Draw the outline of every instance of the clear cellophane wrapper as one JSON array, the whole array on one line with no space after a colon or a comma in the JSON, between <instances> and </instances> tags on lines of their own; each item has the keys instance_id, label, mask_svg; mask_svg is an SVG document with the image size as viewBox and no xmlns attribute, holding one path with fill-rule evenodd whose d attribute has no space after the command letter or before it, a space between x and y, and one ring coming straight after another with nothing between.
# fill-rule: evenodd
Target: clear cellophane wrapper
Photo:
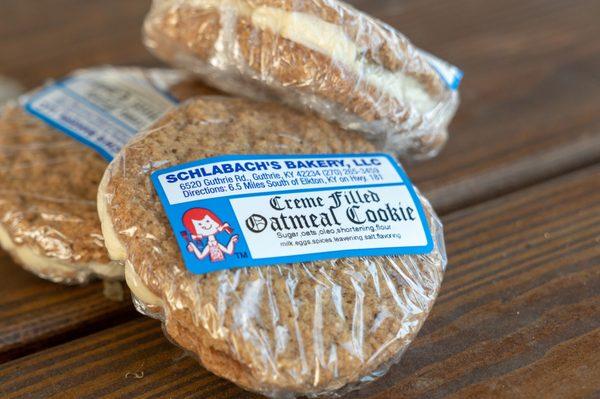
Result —
<instances>
[{"instance_id":1,"label":"clear cellophane wrapper","mask_svg":"<svg viewBox=\"0 0 600 399\"><path fill-rule=\"evenodd\" d=\"M123 275L122 265L110 260L105 248L96 209L97 187L108 162L95 151L25 110L24 104L42 89L56 83L51 81L41 88L26 94L4 106L0 112L0 245L23 267L42 278L55 282L70 284L84 283L95 277L107 279L121 279ZM74 71L68 78L79 77L92 78L99 82L110 82L114 78L139 81L179 98L186 98L192 95L215 92L189 79L188 74L170 69L156 69L102 66ZM127 90L123 89L123 96L127 96Z\"/></svg>"},{"instance_id":2,"label":"clear cellophane wrapper","mask_svg":"<svg viewBox=\"0 0 600 399\"><path fill-rule=\"evenodd\" d=\"M165 61L196 73L207 83L232 94L258 99L276 99L301 110L310 109L348 130L355 130L378 138L383 150L395 153L406 159L421 159L433 157L440 151L447 139L447 128L458 107L459 99L457 88L462 74L458 69L416 48L398 31L342 2L334 0L296 1L292 0L154 0L152 8L145 21L144 42L152 52Z\"/></svg>"},{"instance_id":3,"label":"clear cellophane wrapper","mask_svg":"<svg viewBox=\"0 0 600 399\"><path fill-rule=\"evenodd\" d=\"M191 302L202 310L192 322L192 326L203 326L210 336L220 340L227 336L228 323L238 324L234 328L248 330L243 334L245 342L230 341L228 345L246 353L251 352L254 359L252 367L261 369L258 378L248 383L233 377L236 373L230 374L206 364L198 354L208 350L191 339L183 346L181 340L171 338L172 334L183 335L187 327L169 321L168 312L178 312L176 308L150 305L139 299L133 291L131 297L138 312L161 321L164 334L169 340L216 374L229 379L246 390L253 391L271 398L288 399L303 397L341 397L354 390L377 389L371 383L384 376L400 359L416 336L431 309L439 291L447 261L444 245L442 224L432 211L427 201L422 199L430 220L435 247L433 252L427 255L353 259L341 259L303 264L268 266L255 271L245 269L217 272L222 283L216 288L224 302L214 302L206 299L198 288L185 287L198 292ZM293 312L293 323L286 326L278 325L279 311L273 300L288 302ZM266 336L250 322L256 314L269 314L264 322L276 325L274 334ZM278 351L286 351L287 339L296 335L296 357L280 361ZM270 383L274 374L285 375L287 387ZM278 297L272 284L284 285L288 290L285 298ZM346 324L345 332L325 330L339 323ZM331 343L333 335L337 335L335 341L346 340L340 348ZM179 298L175 294L164 302L177 303ZM344 368L344 377L336 379L340 368ZM255 286L263 287L263 291L253 292ZM310 324L303 325L302 319L311 319ZM243 296L235 297L235 292L246 292ZM384 297L388 298L387 303L378 303ZM389 324L386 318L397 319ZM366 312L375 312L366 317ZM308 338L304 343L300 337Z\"/></svg>"},{"instance_id":4,"label":"clear cellophane wrapper","mask_svg":"<svg viewBox=\"0 0 600 399\"><path fill-rule=\"evenodd\" d=\"M161 320L166 336L193 355L209 370L247 389L275 398L291 398L299 396L342 395L384 375L390 366L396 363L417 334L430 311L439 290L447 262L441 222L426 199L417 190L433 240L433 250L426 254L343 258L272 266L240 268L193 275L183 264L180 250L149 176L155 171L212 156L240 154L280 154L374 152L376 148L357 133L345 132L313 116L302 116L277 105L261 104L248 108L248 102L238 99L221 102L207 98L200 98L181 106L125 147L106 170L99 194L99 208L111 257L125 261L126 279L138 310L145 315Z\"/></svg>"}]
</instances>

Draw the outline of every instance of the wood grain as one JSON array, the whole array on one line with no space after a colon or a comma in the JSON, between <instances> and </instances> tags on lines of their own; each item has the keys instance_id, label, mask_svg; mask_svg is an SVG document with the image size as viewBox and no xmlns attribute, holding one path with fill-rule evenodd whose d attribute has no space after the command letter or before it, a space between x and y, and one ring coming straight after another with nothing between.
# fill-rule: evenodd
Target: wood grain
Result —
<instances>
[{"instance_id":1,"label":"wood grain","mask_svg":"<svg viewBox=\"0 0 600 399\"><path fill-rule=\"evenodd\" d=\"M6 254L0 252L0 289L0 362L30 353L44 347L64 342L119 323L137 316L127 294L122 302L111 301L104 297L102 283L94 283L81 287L72 287L59 285L44 281L23 270L11 262Z\"/></svg>"},{"instance_id":2,"label":"wood grain","mask_svg":"<svg viewBox=\"0 0 600 399\"><path fill-rule=\"evenodd\" d=\"M547 0L464 1L438 2L429 0L398 7L397 14L388 14L384 18L407 32L415 42L464 68L465 76L461 89L462 103L451 129L450 141L441 155L434 161L408 167L409 174L429 196L438 211L445 212L476 203L599 161L600 157L600 40L592 39L600 37L600 25L593 20L600 14L600 2Z\"/></svg>"},{"instance_id":3,"label":"wood grain","mask_svg":"<svg viewBox=\"0 0 600 399\"><path fill-rule=\"evenodd\" d=\"M558 398L591 397L600 391L600 351L597 344L600 337L600 192L600 166L596 166L475 207L453 213L444 218L450 263L440 295L429 318L415 343L384 381L388 386L372 397L389 398L397 397L432 398L446 397L469 398L491 397Z\"/></svg>"},{"instance_id":4,"label":"wood grain","mask_svg":"<svg viewBox=\"0 0 600 399\"><path fill-rule=\"evenodd\" d=\"M444 217L450 262L440 296L423 330L397 366L379 382L352 396L356 397L399 398L435 398L453 396L458 398L503 397L585 397L600 392L600 352L596 346L600 335L600 209L600 167L593 167ZM99 397L243 398L251 395L208 373L163 337L158 321L136 320L0 366L0 392L3 397Z\"/></svg>"},{"instance_id":5,"label":"wood grain","mask_svg":"<svg viewBox=\"0 0 600 399\"><path fill-rule=\"evenodd\" d=\"M36 0L35 2L19 0L3 0L0 4L0 13L2 20L0 27L0 73L16 78L29 88L43 83L46 79L63 76L73 69L101 64L157 64L141 43L141 26L144 15L150 4L150 0Z\"/></svg>"}]
</instances>

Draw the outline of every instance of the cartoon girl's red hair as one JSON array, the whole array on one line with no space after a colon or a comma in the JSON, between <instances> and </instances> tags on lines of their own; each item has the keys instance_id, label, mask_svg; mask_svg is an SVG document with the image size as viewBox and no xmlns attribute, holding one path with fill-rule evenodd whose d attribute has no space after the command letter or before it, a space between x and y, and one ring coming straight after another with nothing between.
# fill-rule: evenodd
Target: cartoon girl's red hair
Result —
<instances>
[{"instance_id":1,"label":"cartoon girl's red hair","mask_svg":"<svg viewBox=\"0 0 600 399\"><path fill-rule=\"evenodd\" d=\"M207 209L203 208L192 208L187 210L182 217L182 222L186 229L194 235L200 235L196 230L192 220L200 220L207 216L214 220L219 226L223 226L223 222L211 211ZM223 228L227 233L231 234L233 230L228 226Z\"/></svg>"}]
</instances>

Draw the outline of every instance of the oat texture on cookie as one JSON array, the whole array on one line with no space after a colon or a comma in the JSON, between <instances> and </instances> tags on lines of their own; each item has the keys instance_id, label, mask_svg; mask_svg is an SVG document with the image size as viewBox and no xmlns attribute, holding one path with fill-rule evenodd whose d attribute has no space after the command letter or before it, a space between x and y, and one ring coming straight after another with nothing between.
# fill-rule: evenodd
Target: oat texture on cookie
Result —
<instances>
[{"instance_id":1,"label":"oat texture on cookie","mask_svg":"<svg viewBox=\"0 0 600 399\"><path fill-rule=\"evenodd\" d=\"M204 158L230 154L315 154L373 152L377 148L361 134L348 132L313 115L299 113L273 103L213 97L192 100L175 109L125 147L105 172L99 194L98 203L103 232L113 259L125 262L127 283L132 290L138 310L163 322L165 331L172 341L194 354L207 369L247 389L273 397L293 397L305 395L341 394L380 377L397 361L416 335L432 307L440 286L446 263L441 223L425 198L419 195L433 236L434 249L426 255L357 257L322 261L223 270L201 275L189 272L183 263L180 250L150 178L153 171Z\"/></svg>"}]
</instances>

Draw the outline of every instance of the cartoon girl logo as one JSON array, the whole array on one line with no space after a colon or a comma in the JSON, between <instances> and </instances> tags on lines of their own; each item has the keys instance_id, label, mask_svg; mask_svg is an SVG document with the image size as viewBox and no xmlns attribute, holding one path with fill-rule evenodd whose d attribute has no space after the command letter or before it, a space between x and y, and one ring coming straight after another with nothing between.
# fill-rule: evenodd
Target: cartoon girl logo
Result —
<instances>
[{"instance_id":1,"label":"cartoon girl logo","mask_svg":"<svg viewBox=\"0 0 600 399\"><path fill-rule=\"evenodd\" d=\"M182 221L187 231L181 232L181 234L188 244L186 249L195 255L197 259L201 260L208 256L211 262L216 262L224 260L224 254L230 255L233 254L235 245L238 240L238 235L232 235L226 246L218 242L216 235L220 232L224 231L231 235L233 231L231 227L227 223L223 223L212 211L204 208L193 208L186 211L182 217ZM207 238L207 244L202 248L204 238ZM192 237L187 236L189 231Z\"/></svg>"}]
</instances>

